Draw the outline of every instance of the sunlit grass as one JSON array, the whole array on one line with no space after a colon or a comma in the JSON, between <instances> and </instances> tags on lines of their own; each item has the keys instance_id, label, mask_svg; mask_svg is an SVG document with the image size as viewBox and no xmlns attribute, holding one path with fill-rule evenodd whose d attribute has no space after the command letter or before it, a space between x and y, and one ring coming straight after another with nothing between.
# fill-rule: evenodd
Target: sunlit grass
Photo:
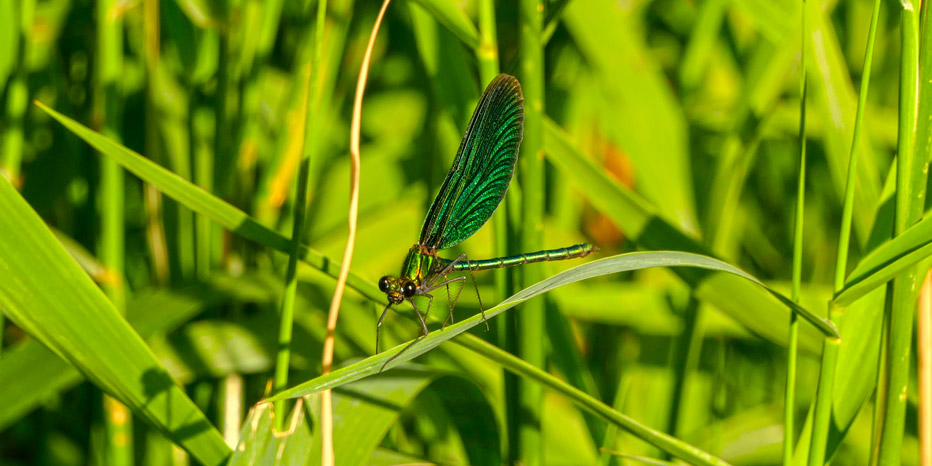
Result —
<instances>
[{"instance_id":1,"label":"sunlit grass","mask_svg":"<svg viewBox=\"0 0 932 466\"><path fill-rule=\"evenodd\" d=\"M693 464L866 464L918 464L918 421L908 412L929 402L916 396L912 322L918 289L932 257L932 220L924 218L931 108L927 83L932 60L928 2L816 1L441 1L392 2L372 53L357 147L350 142L353 92L379 4L336 0L326 2L206 2L0 2L0 173L0 296L0 464L177 464L179 447L202 464L232 464L279 455L288 464L316 463L322 452L320 387L332 387L334 464L442 463L447 464L630 464L684 459ZM478 301L468 286L455 312L457 323L441 330L445 301L431 311L429 336L378 371L403 345L375 357L375 322L386 301L375 280L397 272L445 175L481 89L500 71L518 76L525 92L526 126L516 175L507 197L489 225L442 256L482 258L588 242L602 248L593 258L476 274L492 331L479 330ZM350 151L359 155L358 226L343 300L333 300L351 217ZM382 325L389 349L418 335L413 311L404 304ZM334 371L323 376L328 307L338 302ZM279 393L305 396L291 414L257 402ZM134 427L120 435L123 416L101 391L128 406ZM504 298L543 290L548 292L515 306ZM232 440L241 421L240 450Z\"/></svg>"}]
</instances>

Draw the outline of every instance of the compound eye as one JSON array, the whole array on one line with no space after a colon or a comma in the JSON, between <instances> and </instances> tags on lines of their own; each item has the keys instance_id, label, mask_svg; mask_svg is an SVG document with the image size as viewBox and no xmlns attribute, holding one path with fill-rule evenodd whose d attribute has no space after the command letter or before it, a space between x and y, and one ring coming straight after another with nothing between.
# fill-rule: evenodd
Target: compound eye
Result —
<instances>
[{"instance_id":1,"label":"compound eye","mask_svg":"<svg viewBox=\"0 0 932 466\"><path fill-rule=\"evenodd\" d=\"M403 292L405 297L410 298L414 296L416 291L416 286L413 282L409 281L403 285Z\"/></svg>"},{"instance_id":2,"label":"compound eye","mask_svg":"<svg viewBox=\"0 0 932 466\"><path fill-rule=\"evenodd\" d=\"M388 276L384 276L379 279L378 284L380 291L384 292L388 292L389 290L390 285L390 281Z\"/></svg>"}]
</instances>

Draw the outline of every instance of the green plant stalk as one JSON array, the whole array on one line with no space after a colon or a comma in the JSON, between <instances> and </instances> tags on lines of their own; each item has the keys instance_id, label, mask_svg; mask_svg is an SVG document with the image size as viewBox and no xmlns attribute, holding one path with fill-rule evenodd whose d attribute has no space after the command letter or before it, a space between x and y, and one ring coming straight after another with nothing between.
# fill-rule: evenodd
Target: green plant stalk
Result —
<instances>
[{"instance_id":1,"label":"green plant stalk","mask_svg":"<svg viewBox=\"0 0 932 466\"><path fill-rule=\"evenodd\" d=\"M100 257L106 272L102 287L115 308L125 314L126 300L124 273L125 256L124 219L124 171L115 160L104 156L100 161L100 194L99 205L101 217ZM98 119L102 124L101 133L117 142L121 140L122 101L123 23L115 0L97 0L98 96ZM131 415L127 408L111 397L103 394L104 423L106 427L105 456L107 463L117 466L132 465L134 457Z\"/></svg>"},{"instance_id":2,"label":"green plant stalk","mask_svg":"<svg viewBox=\"0 0 932 466\"><path fill-rule=\"evenodd\" d=\"M16 68L10 81L6 97L7 101L5 127L0 138L3 142L0 163L0 176L6 176L15 186L19 185L20 168L23 148L23 121L29 98L29 93L27 80L28 64L26 59L29 33L33 20L35 0L24 0L20 2L14 2L14 12L18 4L20 17L17 53L18 58ZM5 316L0 312L0 355L2 355L3 339L3 330L5 326Z\"/></svg>"},{"instance_id":3,"label":"green plant stalk","mask_svg":"<svg viewBox=\"0 0 932 466\"><path fill-rule=\"evenodd\" d=\"M552 352L552 359L556 370L563 374L568 383L597 399L602 399L599 388L587 366L582 355L573 338L571 322L553 302L547 302L546 311L547 336L553 348L560 348L560 351ZM582 412L589 433L595 445L605 439L605 422L592 413Z\"/></svg>"},{"instance_id":4,"label":"green plant stalk","mask_svg":"<svg viewBox=\"0 0 932 466\"><path fill-rule=\"evenodd\" d=\"M610 466L613 462L613 456L606 451L615 449L616 439L620 428L615 424L609 424L605 431L605 436L601 442L599 462L599 466ZM623 373L619 378L616 388L615 396L611 407L616 411L621 412L627 393L630 383L625 383L625 377Z\"/></svg>"},{"instance_id":5,"label":"green plant stalk","mask_svg":"<svg viewBox=\"0 0 932 466\"><path fill-rule=\"evenodd\" d=\"M677 434L681 408L684 400L684 393L689 373L693 371L698 363L702 347L703 332L698 324L701 313L700 303L695 294L691 292L689 300L682 312L683 318L683 330L676 340L672 351L673 359L673 387L671 397L671 406L668 414L666 431L673 435Z\"/></svg>"},{"instance_id":6,"label":"green plant stalk","mask_svg":"<svg viewBox=\"0 0 932 466\"><path fill-rule=\"evenodd\" d=\"M918 105L918 73L919 51L918 14L911 1L903 0L901 15L901 48L899 112L897 150L897 178L895 235L901 234L921 217L923 208L926 174L928 161L916 159L915 142L916 116ZM879 459L881 465L897 465L900 461L900 454L904 430L907 391L910 367L910 352L913 333L913 321L916 310L917 286L921 276L920 265L908 267L893 283L893 292L887 352L887 367L888 387L885 398L877 402L886 405L879 447Z\"/></svg>"},{"instance_id":7,"label":"green plant stalk","mask_svg":"<svg viewBox=\"0 0 932 466\"><path fill-rule=\"evenodd\" d=\"M889 335L889 305L892 300L891 295L892 290L890 286L886 287L886 294L884 314L885 318L882 320L881 339L878 357L879 357L879 363L872 421L871 444L869 461L869 465L873 466L879 464L879 450L883 427L883 420L886 407L885 404L878 402L887 398L888 394L887 359L887 339Z\"/></svg>"},{"instance_id":8,"label":"green plant stalk","mask_svg":"<svg viewBox=\"0 0 932 466\"><path fill-rule=\"evenodd\" d=\"M6 127L0 136L3 143L0 154L0 176L6 176L15 186L19 185L20 168L23 149L23 121L29 97L27 78L28 68L27 55L29 34L33 21L35 0L24 0L20 2L14 2L14 12L18 4L20 16L17 53L18 59L16 69L10 81L7 93L6 120ZM5 326L5 316L0 312L0 355L2 355L3 337L3 330Z\"/></svg>"},{"instance_id":9,"label":"green plant stalk","mask_svg":"<svg viewBox=\"0 0 932 466\"><path fill-rule=\"evenodd\" d=\"M6 122L6 127L2 134L3 145L2 160L0 160L0 175L6 176L15 186L19 185L20 170L24 145L23 124L25 113L29 100L29 92L27 80L29 39L34 19L35 5L35 0L23 0L14 4L14 10L19 13L18 33L16 37L17 43L17 63L7 91Z\"/></svg>"},{"instance_id":10,"label":"green plant stalk","mask_svg":"<svg viewBox=\"0 0 932 466\"><path fill-rule=\"evenodd\" d=\"M499 58L497 46L497 36L495 10L495 3L491 0L479 0L478 5L479 31L479 43L476 53L477 59L479 66L481 82L484 84L491 82L494 77L499 73Z\"/></svg>"},{"instance_id":11,"label":"green plant stalk","mask_svg":"<svg viewBox=\"0 0 932 466\"><path fill-rule=\"evenodd\" d=\"M521 250L532 251L542 249L542 230L544 199L544 172L542 142L542 131L544 108L544 59L541 39L544 5L540 0L521 0L519 8L520 42L521 46L520 73L525 103L524 137L519 155L522 192L523 192ZM528 466L536 466L543 464L541 434L541 415L543 404L543 391L541 386L521 382L518 389L521 416L517 447L514 458ZM525 310L518 319L519 355L528 363L539 368L545 367L546 328L545 319L545 300L536 300L525 304ZM534 265L521 270L522 284L526 286L537 282L542 278L540 265Z\"/></svg>"},{"instance_id":12,"label":"green plant stalk","mask_svg":"<svg viewBox=\"0 0 932 466\"><path fill-rule=\"evenodd\" d=\"M232 105L230 95L234 86L231 68L233 67L232 63L235 59L230 52L233 32L228 28L220 31L218 58L216 93L214 103L215 107L216 129L214 144L215 164L214 171L216 192L220 195L225 197L230 194L236 177L235 170L231 165L233 164L232 144L230 142L230 132L232 125L230 114ZM232 14L231 10L235 8L231 3L225 3L220 7L223 20L229 25L232 21Z\"/></svg>"},{"instance_id":13,"label":"green plant stalk","mask_svg":"<svg viewBox=\"0 0 932 466\"><path fill-rule=\"evenodd\" d=\"M159 127L159 112L156 102L158 68L159 64L159 8L157 0L143 0L143 38L145 54L145 67L147 79L146 88L145 121L145 146L147 156L152 160L160 160ZM154 186L145 185L145 203L147 211L146 232L155 277L153 281L157 284L166 284L169 279L169 259L166 243L161 194Z\"/></svg>"},{"instance_id":14,"label":"green plant stalk","mask_svg":"<svg viewBox=\"0 0 932 466\"><path fill-rule=\"evenodd\" d=\"M292 235L280 319L279 336L274 381L274 393L279 392L287 387L293 325L294 307L297 285L297 264L300 259L300 247L302 242L307 205L311 158L314 145L313 137L319 134L314 132L318 118L323 74L320 69L322 61L322 47L326 16L327 0L319 0L314 38L314 50L306 85L305 128L301 159L294 202ZM286 420L285 400L275 402L275 423L277 431L282 431Z\"/></svg>"},{"instance_id":15,"label":"green plant stalk","mask_svg":"<svg viewBox=\"0 0 932 466\"><path fill-rule=\"evenodd\" d=\"M687 443L668 435L655 431L620 413L609 406L578 389L517 357L500 351L492 345L479 339L469 339L457 338L455 342L501 365L506 369L549 388L566 396L574 403L586 410L602 416L613 424L635 435L660 449L694 465L709 465L726 466L728 463Z\"/></svg>"},{"instance_id":16,"label":"green plant stalk","mask_svg":"<svg viewBox=\"0 0 932 466\"><path fill-rule=\"evenodd\" d=\"M478 46L475 51L479 66L481 86L490 82L500 73L497 40L495 5L493 0L479 0L478 5ZM516 423L517 419L519 400L517 390L517 377L507 371L503 374L505 387L503 404L506 408L505 420L507 428L502 447L503 451L508 451L509 439L517 438L518 427ZM505 257L514 253L509 246L511 236L509 232L509 204L507 200L499 205L490 222L493 233L493 250L496 257ZM508 315L495 326L497 345L504 350L510 352L517 352L517 337L514 324L515 315ZM514 270L502 268L492 271L497 300L501 300L514 293ZM510 191L514 195L515 189Z\"/></svg>"},{"instance_id":17,"label":"green plant stalk","mask_svg":"<svg viewBox=\"0 0 932 466\"><path fill-rule=\"evenodd\" d=\"M873 52L879 15L880 0L875 0L865 53L864 72L860 89L850 152L837 255L833 288L836 293L844 288L853 219L854 199L860 141L860 136L869 88ZM826 339L823 348L820 375L814 408L812 433L809 454L809 464L823 465L825 461L825 454L831 417L832 401L834 390L834 377L838 356L839 342L834 339ZM829 319L838 326L843 313L843 308L830 303L829 310Z\"/></svg>"},{"instance_id":18,"label":"green plant stalk","mask_svg":"<svg viewBox=\"0 0 932 466\"><path fill-rule=\"evenodd\" d=\"M806 107L808 91L806 62L807 12L804 0L801 13L802 19L801 64L800 89L801 95L799 133L800 155L798 167L797 202L794 223L794 231L791 299L798 303L800 299L804 226L806 164ZM787 372L784 403L784 421L783 462L784 466L790 466L793 458L793 443L795 427L794 419L798 340L799 319L795 312L791 312L789 334L787 349Z\"/></svg>"},{"instance_id":19,"label":"green plant stalk","mask_svg":"<svg viewBox=\"0 0 932 466\"><path fill-rule=\"evenodd\" d=\"M929 23L932 19L932 4L924 1L920 14L920 43L919 50L920 54L919 63L919 106L917 118L917 122L929 122L932 117L932 24ZM932 124L917 124L916 131L916 159L924 162L932 160Z\"/></svg>"},{"instance_id":20,"label":"green plant stalk","mask_svg":"<svg viewBox=\"0 0 932 466\"><path fill-rule=\"evenodd\" d=\"M213 191L213 175L214 157L212 144L206 144L207 141L213 140L215 120L212 108L201 103L195 103L192 109L190 117L192 148L191 153L194 159L194 183L209 193ZM205 281L209 278L212 256L214 227L208 218L198 215L195 219L195 270L199 281Z\"/></svg>"},{"instance_id":21,"label":"green plant stalk","mask_svg":"<svg viewBox=\"0 0 932 466\"><path fill-rule=\"evenodd\" d=\"M499 73L499 60L497 46L497 38L495 12L495 6L493 0L482 0L478 2L479 30L479 45L475 52L479 66L481 84L490 83ZM511 254L508 245L508 202L502 202L494 214L491 222L493 230L493 249L496 257L504 257ZM493 270L494 282L498 299L503 299L509 295L512 287L508 284L513 276L512 271L506 268ZM500 339L500 346L507 348L501 334ZM500 326L499 331L504 330L504 326Z\"/></svg>"},{"instance_id":22,"label":"green plant stalk","mask_svg":"<svg viewBox=\"0 0 932 466\"><path fill-rule=\"evenodd\" d=\"M98 60L98 113L97 118L101 123L101 133L117 142L121 141L121 127L122 111L120 103L122 96L121 88L123 47L122 40L122 21L116 10L117 4L116 0L97 0L97 49L99 53ZM100 161L101 169L101 189L100 197L101 221L100 258L103 265L107 270L107 277L101 285L118 310L125 312L125 289L123 284L124 268L124 179L123 170L115 160L104 156Z\"/></svg>"}]
</instances>

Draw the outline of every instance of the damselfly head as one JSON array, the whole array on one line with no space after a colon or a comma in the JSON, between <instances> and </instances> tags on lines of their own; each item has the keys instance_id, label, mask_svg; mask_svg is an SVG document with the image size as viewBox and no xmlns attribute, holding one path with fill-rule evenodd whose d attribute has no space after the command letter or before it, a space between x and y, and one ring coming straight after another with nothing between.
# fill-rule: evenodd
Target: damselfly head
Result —
<instances>
[{"instance_id":1,"label":"damselfly head","mask_svg":"<svg viewBox=\"0 0 932 466\"><path fill-rule=\"evenodd\" d=\"M382 276L378 283L379 289L387 295L388 299L391 304L399 304L403 302L405 298L410 298L414 296L418 287L412 280L404 278L399 278L388 276Z\"/></svg>"}]
</instances>

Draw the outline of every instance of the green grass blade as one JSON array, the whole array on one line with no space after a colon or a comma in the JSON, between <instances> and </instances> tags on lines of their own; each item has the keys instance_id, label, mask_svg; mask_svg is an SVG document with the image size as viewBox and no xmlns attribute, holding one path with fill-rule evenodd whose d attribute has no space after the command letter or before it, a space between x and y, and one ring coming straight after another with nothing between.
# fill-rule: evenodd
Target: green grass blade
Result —
<instances>
[{"instance_id":1,"label":"green grass blade","mask_svg":"<svg viewBox=\"0 0 932 466\"><path fill-rule=\"evenodd\" d=\"M469 48L474 49L478 47L480 43L479 32L464 11L460 8L458 3L442 0L413 0L429 12L436 20L442 24Z\"/></svg>"},{"instance_id":2,"label":"green grass blade","mask_svg":"<svg viewBox=\"0 0 932 466\"><path fill-rule=\"evenodd\" d=\"M811 48L809 67L813 81L812 90L814 94L816 117L824 121L827 129L824 136L833 182L839 193L844 193L852 140L848 128L854 127L857 111L857 102L848 69L838 41L838 35L833 29L833 24L819 2L806 2L811 26L811 39L806 45ZM857 189L854 193L854 206L853 227L860 240L860 244L865 244L874 220L875 211L880 195L880 177L876 169L878 162L867 134L860 134L858 142L859 161L856 175Z\"/></svg>"},{"instance_id":3,"label":"green grass blade","mask_svg":"<svg viewBox=\"0 0 932 466\"><path fill-rule=\"evenodd\" d=\"M858 172L858 161L862 146L861 141L861 128L867 104L874 44L879 14L879 0L875 3L869 31L869 37L865 53L865 72L859 94L847 172L841 225L835 266L834 289L836 293L844 287L855 203L855 191ZM809 458L811 464L824 464L829 436L830 425L836 400L843 402L847 400L862 401L859 396L842 394L835 388L839 359L842 354L850 354L850 348L843 348L839 342L827 340L824 344L816 397L814 401ZM844 325L842 308L836 303L829 303L829 318L839 325ZM860 329L867 320L852 323ZM847 371L846 367L842 366L842 372ZM851 393L858 393L853 388ZM840 421L845 424L843 416ZM807 10L803 15L809 15Z\"/></svg>"},{"instance_id":4,"label":"green grass blade","mask_svg":"<svg viewBox=\"0 0 932 466\"><path fill-rule=\"evenodd\" d=\"M561 380L507 353L502 353L489 343L479 340L458 340L458 342L510 370L518 374L536 382L565 396L584 409L606 419L607 421L656 447L693 465L706 465L725 466L730 464L690 444L659 431L652 429L613 409L609 406Z\"/></svg>"},{"instance_id":5,"label":"green grass blade","mask_svg":"<svg viewBox=\"0 0 932 466\"><path fill-rule=\"evenodd\" d=\"M900 24L901 40L897 166L896 216L894 226L894 235L902 234L922 216L928 167L928 160L917 160L915 148L916 118L918 103L919 28L917 7L911 0L901 0ZM887 388L876 402L885 406L879 446L879 465L899 464L904 433L906 413L906 396L910 375L910 356L913 333L913 325L919 289L927 271L918 265L906 269L892 283L892 305L889 312L886 369L883 373L887 383Z\"/></svg>"},{"instance_id":6,"label":"green grass blade","mask_svg":"<svg viewBox=\"0 0 932 466\"><path fill-rule=\"evenodd\" d=\"M303 143L301 149L301 158L293 204L293 219L291 243L285 278L285 284L281 307L278 347L273 388L276 392L288 386L289 363L291 352L292 332L297 284L297 264L300 259L299 253L304 232L305 215L306 216L312 152L314 146L312 134L320 134L316 127L320 112L320 97L323 80L321 69L324 30L327 4L326 0L319 0L318 5L312 61L308 69L309 73L306 81L304 97L303 116L305 125ZM275 420L277 429L281 430L283 426L285 407L284 401L275 404Z\"/></svg>"},{"instance_id":7,"label":"green grass blade","mask_svg":"<svg viewBox=\"0 0 932 466\"><path fill-rule=\"evenodd\" d=\"M848 305L878 287L888 282L905 269L932 255L932 216L927 216L900 235L884 242L861 260L848 276L845 286L836 295L834 299L840 306Z\"/></svg>"},{"instance_id":8,"label":"green grass blade","mask_svg":"<svg viewBox=\"0 0 932 466\"><path fill-rule=\"evenodd\" d=\"M517 174L522 186L522 203L520 229L517 248L523 251L542 250L546 182L542 142L543 122L545 114L545 57L541 37L545 4L543 0L522 0L518 3L521 53L519 61L520 78L524 97L524 132L519 154ZM532 466L544 465L542 425L544 402L542 386L517 378L518 437L510 440L511 451L509 460ZM518 355L525 363L547 371L546 301L541 299L526 303L517 318L517 343ZM523 267L518 277L519 286L528 286L543 279L543 263ZM558 346L554 351L563 351Z\"/></svg>"},{"instance_id":9,"label":"green grass blade","mask_svg":"<svg viewBox=\"0 0 932 466\"><path fill-rule=\"evenodd\" d=\"M71 131L104 154L114 159L125 168L151 184L189 209L206 216L235 233L270 248L283 252L289 251L291 243L290 239L259 223L239 209L136 153L38 102L36 104ZM335 278L339 271L339 266L317 251L302 245L300 249L301 260ZM380 296L376 287L355 275L351 274L347 283L351 287L380 302L384 296Z\"/></svg>"},{"instance_id":10,"label":"green grass blade","mask_svg":"<svg viewBox=\"0 0 932 466\"><path fill-rule=\"evenodd\" d=\"M20 176L24 145L24 119L28 105L29 95L29 89L27 78L29 63L28 56L32 33L36 4L35 0L25 0L18 2L13 2L13 12L12 23L15 39L8 44L12 50L17 50L12 78L6 92L5 127L2 132L2 146L0 146L0 176L4 176L17 185L21 183Z\"/></svg>"},{"instance_id":11,"label":"green grass blade","mask_svg":"<svg viewBox=\"0 0 932 466\"><path fill-rule=\"evenodd\" d=\"M797 199L794 223L794 229L791 300L799 303L802 275L806 175L806 150L807 146L806 117L807 94L808 88L806 66L806 50L805 43L807 32L805 5L803 5L802 24L800 91L801 95L799 125L799 142L800 152L798 168ZM795 418L798 344L798 317L795 312L790 315L790 328L787 351L787 372L784 400L783 466L790 466L793 456Z\"/></svg>"},{"instance_id":12,"label":"green grass blade","mask_svg":"<svg viewBox=\"0 0 932 466\"><path fill-rule=\"evenodd\" d=\"M0 384L0 396L5 402L0 405L0 430L4 429L52 396L70 388L84 378L77 369L34 339L31 339L12 346L0 365L0 380L17 380L16 384ZM253 296L247 296L238 292L251 289L247 280L232 280L228 286L218 279L212 284L171 291L141 291L127 305L127 321L142 338L147 339L155 335L170 332L195 316L206 307L236 299L246 302L254 300Z\"/></svg>"},{"instance_id":13,"label":"green grass blade","mask_svg":"<svg viewBox=\"0 0 932 466\"><path fill-rule=\"evenodd\" d=\"M9 317L28 333L76 366L96 384L162 431L204 464L215 465L225 460L229 451L220 434L171 378L139 336L119 314L103 293L79 267L35 213L5 178L0 183L0 208L5 214L5 221L0 223L0 275L14 280L0 289L0 306Z\"/></svg>"},{"instance_id":14,"label":"green grass blade","mask_svg":"<svg viewBox=\"0 0 932 466\"><path fill-rule=\"evenodd\" d=\"M391 427L399 421L399 417L423 392L436 392L445 402L440 407L468 411L472 416L458 416L459 427L468 427L471 422L495 423L491 407L476 385L470 380L417 366L343 386L333 392L333 407L340 420L334 427L334 449L340 465L355 466L370 464L370 458ZM241 446L231 459L229 465L278 464L304 465L308 458L320 458L320 437L310 428L319 422L319 401L312 395L298 403L286 422L288 436L273 432L270 405L264 402L252 408L241 432ZM464 438L470 464L500 464L498 432L493 429L478 433L478 437ZM458 397L443 397L453 386L457 387ZM432 413L437 417L446 413Z\"/></svg>"},{"instance_id":15,"label":"green grass blade","mask_svg":"<svg viewBox=\"0 0 932 466\"><path fill-rule=\"evenodd\" d=\"M101 160L100 189L99 203L101 212L100 257L108 272L102 287L118 311L124 314L126 305L125 272L125 226L124 171L114 160L105 158ZM98 0L97 5L97 40L99 81L96 90L98 94L98 115L102 117L102 133L119 142L122 132L122 108L123 91L121 79L123 71L123 26L122 15L116 14L117 2L113 0ZM106 453L108 462L116 466L133 465L133 434L132 419L125 406L106 396L103 404L105 412L104 418L107 432Z\"/></svg>"},{"instance_id":16,"label":"green grass blade","mask_svg":"<svg viewBox=\"0 0 932 466\"><path fill-rule=\"evenodd\" d=\"M678 70L678 76L682 86L687 89L693 89L698 86L708 65L712 63L711 56L716 48L722 21L725 16L726 8L730 2L726 0L714 0L704 2L699 5L699 11L688 41L687 46Z\"/></svg>"},{"instance_id":17,"label":"green grass blade","mask_svg":"<svg viewBox=\"0 0 932 466\"><path fill-rule=\"evenodd\" d=\"M620 255L582 265L553 276L518 293L497 306L486 311L486 316L491 318L527 300L560 286L603 275L652 267L667 266L684 266L705 268L733 274L760 286L764 286L760 281L737 268L712 258L694 254L678 252L643 252ZM482 315L477 315L441 330L431 333L406 350L407 343L377 355L299 385L270 398L265 401L305 396L327 388L334 388L379 373L384 364L386 369L398 366L419 356L477 325L482 325ZM489 347L481 352L522 375L535 374L533 379L568 396L596 414L674 455L703 464L722 464L694 449L689 456L684 456L683 444L668 436L644 427L567 384L559 381L528 364L493 347ZM485 344L476 339L469 339L464 344L469 349L479 349Z\"/></svg>"},{"instance_id":18,"label":"green grass blade","mask_svg":"<svg viewBox=\"0 0 932 466\"><path fill-rule=\"evenodd\" d=\"M661 251L657 252L640 252L617 255L578 266L548 278L521 291L494 307L485 311L486 316L491 318L534 297L558 287L598 276L655 267L693 267L727 273L763 288L766 292L778 297L781 302L801 315L812 314L807 310L771 289L762 282L738 268L708 256L678 251ZM268 399L267 401L302 396L378 373L384 364L386 369L397 366L429 351L446 341L482 323L482 316L478 314L456 324L447 326L445 330L431 333L407 350L402 352L407 344L403 344L348 367L299 385Z\"/></svg>"}]
</instances>

